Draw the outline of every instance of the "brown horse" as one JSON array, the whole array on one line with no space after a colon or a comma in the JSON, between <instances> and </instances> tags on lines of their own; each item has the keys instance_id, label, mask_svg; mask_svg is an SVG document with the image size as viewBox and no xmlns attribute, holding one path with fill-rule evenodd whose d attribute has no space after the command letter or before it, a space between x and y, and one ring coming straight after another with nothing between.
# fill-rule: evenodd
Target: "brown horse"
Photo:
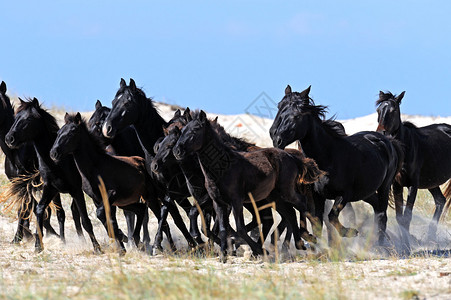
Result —
<instances>
[{"instance_id":1,"label":"brown horse","mask_svg":"<svg viewBox=\"0 0 451 300\"><path fill-rule=\"evenodd\" d=\"M295 214L288 213L287 207L294 205L298 207L305 207L301 196L298 192L299 185L316 182L323 173L319 170L314 161L305 157L301 159L282 150L273 148L265 148L251 152L236 152L229 146L222 142L217 133L213 129L204 112L202 110L198 117L189 122L184 128L180 137L173 150L174 156L178 159L182 159L187 156L196 153L205 177L205 185L211 198L214 202L216 213L218 217L220 230L219 234L221 241L222 259L226 259L227 237L226 228L224 224L228 205L232 206L238 234L248 243L255 255L263 253L262 246L249 237L245 228L243 212L243 202L250 202L249 194L251 194L256 202L266 199L270 202L275 201L277 210L288 222L293 231L297 248L302 250L303 246L299 230L293 230L297 227Z\"/></svg>"},{"instance_id":2,"label":"brown horse","mask_svg":"<svg viewBox=\"0 0 451 300\"><path fill-rule=\"evenodd\" d=\"M144 203L140 202L141 197L148 201L148 195L152 192L147 184L147 175L144 159L138 156L126 157L109 155L99 141L95 139L89 131L85 122L81 117L80 113L73 115L65 114L65 124L58 132L57 137L51 150L50 155L53 160L57 161L68 154L72 154L76 163L78 170L82 178L82 183L83 191L91 197L98 204L97 216L107 229L105 208L102 204L102 196L99 187L99 176L103 181L106 188L110 204L137 214L137 223L133 236L134 240L137 246L140 239L140 232L144 216L147 209ZM126 250L121 240L117 239L122 251ZM144 237L145 246L149 246L150 238ZM118 234L118 229L117 224L113 224L116 237Z\"/></svg>"}]
</instances>

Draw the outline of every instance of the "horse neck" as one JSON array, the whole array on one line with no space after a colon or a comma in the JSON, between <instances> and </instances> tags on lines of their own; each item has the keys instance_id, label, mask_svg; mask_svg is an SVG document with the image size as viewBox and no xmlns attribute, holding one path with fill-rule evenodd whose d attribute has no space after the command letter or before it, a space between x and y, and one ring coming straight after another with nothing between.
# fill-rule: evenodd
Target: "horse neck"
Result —
<instances>
[{"instance_id":1,"label":"horse neck","mask_svg":"<svg viewBox=\"0 0 451 300\"><path fill-rule=\"evenodd\" d=\"M45 165L50 167L56 165L50 157L50 151L56 138L56 133L52 133L48 132L44 129L43 129L40 136L39 136L33 140L33 145L37 155L40 167L44 166Z\"/></svg>"},{"instance_id":2,"label":"horse neck","mask_svg":"<svg viewBox=\"0 0 451 300\"><path fill-rule=\"evenodd\" d=\"M197 151L198 158L201 165L202 169L211 179L215 180L219 180L224 171L230 166L232 161L238 159L238 155L232 149L227 146L221 141L219 136L214 131L210 126L207 125L204 140L204 144L199 151Z\"/></svg>"},{"instance_id":3,"label":"horse neck","mask_svg":"<svg viewBox=\"0 0 451 300\"><path fill-rule=\"evenodd\" d=\"M78 170L84 177L88 178L97 172L90 172L95 168L94 166L109 156L97 145L95 143L89 135L89 134L86 130L82 129L82 135L79 143L78 144L77 148L73 153L74 160Z\"/></svg>"},{"instance_id":4,"label":"horse neck","mask_svg":"<svg viewBox=\"0 0 451 300\"><path fill-rule=\"evenodd\" d=\"M311 128L304 138L299 140L301 144L303 150L308 157L315 159L319 166L323 167L328 164L331 159L331 155L333 155L337 152L332 149L338 147L340 147L342 143L338 141L340 138L335 137L330 134L323 126L321 120L314 119L311 123Z\"/></svg>"},{"instance_id":5,"label":"horse neck","mask_svg":"<svg viewBox=\"0 0 451 300\"><path fill-rule=\"evenodd\" d=\"M139 119L133 124L137 133L139 141L144 152L146 157L154 155L153 147L155 143L158 139L164 135L163 128L167 123L163 119L152 105L148 99L141 101L142 105L140 110L141 112Z\"/></svg>"}]
</instances>

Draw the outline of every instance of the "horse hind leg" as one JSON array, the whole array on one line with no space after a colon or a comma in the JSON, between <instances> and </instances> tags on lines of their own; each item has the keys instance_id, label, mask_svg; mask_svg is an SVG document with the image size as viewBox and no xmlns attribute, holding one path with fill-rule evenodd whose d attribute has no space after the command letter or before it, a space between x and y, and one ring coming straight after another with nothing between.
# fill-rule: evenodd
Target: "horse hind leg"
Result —
<instances>
[{"instance_id":1,"label":"horse hind leg","mask_svg":"<svg viewBox=\"0 0 451 300\"><path fill-rule=\"evenodd\" d=\"M124 209L123 212L124 216L126 220L127 226L127 233L128 239L130 242L133 238L133 234L135 229L135 214L132 212L128 210Z\"/></svg>"},{"instance_id":2,"label":"horse hind leg","mask_svg":"<svg viewBox=\"0 0 451 300\"><path fill-rule=\"evenodd\" d=\"M354 237L358 235L358 233L357 229L351 228L347 228L340 223L339 219L339 215L341 211L347 203L343 196L341 196L336 199L328 216L330 222L337 230L342 237Z\"/></svg>"},{"instance_id":3,"label":"horse hind leg","mask_svg":"<svg viewBox=\"0 0 451 300\"><path fill-rule=\"evenodd\" d=\"M435 209L432 220L431 221L429 225L428 232L428 240L433 241L437 240L436 239L437 226L439 222L441 216L446 202L446 199L442 193L439 186L434 188L430 189L429 190L432 195L434 199L435 205Z\"/></svg>"}]
</instances>

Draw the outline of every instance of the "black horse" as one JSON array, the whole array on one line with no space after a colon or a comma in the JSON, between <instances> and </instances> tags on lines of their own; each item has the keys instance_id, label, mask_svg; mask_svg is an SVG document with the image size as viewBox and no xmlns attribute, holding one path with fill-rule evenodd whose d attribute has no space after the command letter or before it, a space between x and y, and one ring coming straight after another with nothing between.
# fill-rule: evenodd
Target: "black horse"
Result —
<instances>
[{"instance_id":1,"label":"black horse","mask_svg":"<svg viewBox=\"0 0 451 300\"><path fill-rule=\"evenodd\" d=\"M176 225L182 233L187 241L190 247L196 247L196 242L189 232L179 212L174 200L183 208L190 210L191 205L184 193L180 193L179 189L185 189L186 187L182 186L173 190L168 189L166 182L161 182L153 176L151 169L151 163L155 153L153 148L157 140L164 136L163 127L167 125L166 121L161 117L156 109L152 100L146 96L142 89L137 88L133 79L131 79L128 87L124 79L121 79L119 88L112 103L112 108L103 125L102 131L104 136L108 138L113 138L119 131L128 126L133 125L136 131L145 156L146 166L148 172L159 184L158 197L162 202L161 217L160 221L166 228L165 218L170 211ZM160 240L156 240L154 246L161 250Z\"/></svg>"},{"instance_id":2,"label":"black horse","mask_svg":"<svg viewBox=\"0 0 451 300\"><path fill-rule=\"evenodd\" d=\"M438 223L446 201L445 197L442 193L439 186L451 178L451 125L445 124L435 124L419 128L409 122L401 122L400 105L405 93L403 92L397 96L389 92L385 93L381 91L376 102L378 117L378 124L377 131L393 137L403 143L405 152L405 157L401 172L396 178L393 187L396 210L396 218L408 233L412 216L412 212L418 189L428 189L432 195L435 202L435 211L428 232L428 238L435 240ZM403 187L408 187L408 193L407 202L403 212Z\"/></svg>"},{"instance_id":3,"label":"black horse","mask_svg":"<svg viewBox=\"0 0 451 300\"><path fill-rule=\"evenodd\" d=\"M92 242L95 251L100 252L100 246L95 238L92 225L87 213L85 200L81 186L81 179L76 168L73 158L67 158L58 163L53 162L50 156L50 150L55 140L58 128L55 118L41 107L38 100L35 98L27 102L22 100L17 112L14 122L6 136L6 144L10 147L16 149L27 143L31 143L35 150L38 158L39 170L43 183L41 199L36 208L37 227L35 249L38 253L43 250L42 234L44 213L51 200L55 198L58 193L69 193L74 200L80 213L83 227L87 232Z\"/></svg>"},{"instance_id":4,"label":"black horse","mask_svg":"<svg viewBox=\"0 0 451 300\"><path fill-rule=\"evenodd\" d=\"M105 137L102 133L102 127L105 120L111 109L105 106L104 107L98 99L95 105L95 109L88 122L88 128L91 134L96 137L96 140L104 146L110 154L122 156L135 156L144 157L144 153L139 142L136 132L132 126L129 126L120 131L114 138L110 139ZM135 214L124 209L123 212L127 223L128 233L128 239L133 241L133 235L135 227ZM143 228L144 236L149 235L148 226L149 215L146 209L143 224Z\"/></svg>"},{"instance_id":5,"label":"black horse","mask_svg":"<svg viewBox=\"0 0 451 300\"><path fill-rule=\"evenodd\" d=\"M356 229L344 227L338 220L339 213L347 203L362 200L372 205L376 216L375 220L379 230L379 244L384 245L387 218L386 213L391 185L402 163L403 153L399 143L375 132L360 132L350 136L345 134L336 121L325 120L326 106L315 105L309 96L310 87L300 93L291 91L291 87L287 86L284 97L278 105L278 112L269 132L275 146L282 149L298 139L305 154L316 161L320 169L326 171L327 175L315 184L314 192L316 216L322 220L323 216L325 199L336 199L329 215L329 220L337 229L341 236L356 236L358 233Z\"/></svg>"},{"instance_id":6,"label":"black horse","mask_svg":"<svg viewBox=\"0 0 451 300\"><path fill-rule=\"evenodd\" d=\"M86 123L81 117L80 113L70 115L66 113L65 118L65 124L59 131L49 155L56 163L69 154L73 155L77 168L81 175L83 191L92 198L98 207L97 216L108 231L107 219L99 186L101 178L104 183L110 206L116 206L133 213L137 216L137 223L133 235L134 242L138 247L140 238L140 231L147 208L145 204L140 202L141 197L147 201L149 192L153 192L146 183L148 176L145 167L144 158L137 156L126 157L122 156L112 156L108 154L103 146L88 130ZM120 234L117 223L113 223L113 228L120 251L125 253L125 248L120 238ZM150 239L148 234L144 238L145 247L150 249L149 245Z\"/></svg>"},{"instance_id":7,"label":"black horse","mask_svg":"<svg viewBox=\"0 0 451 300\"><path fill-rule=\"evenodd\" d=\"M19 203L18 218L18 225L16 233L11 243L19 243L25 237L32 237L29 227L30 215L37 204L32 191L38 189L40 178L39 173L35 173L38 169L38 162L36 154L31 144L25 144L21 147L17 149L10 149L5 142L5 137L14 122L14 113L10 99L6 94L7 88L6 84L3 80L0 85L0 146L5 156L5 174L12 183L12 188L14 196L18 198ZM54 200L55 205L61 209L57 209L57 216L60 228L60 237L64 242L64 230L65 214L62 208L59 195L57 195ZM47 209L48 217L44 221L44 226L48 234L58 235L50 224L51 209ZM78 212L76 212L74 218L76 218ZM82 227L78 224L78 228Z\"/></svg>"}]
</instances>

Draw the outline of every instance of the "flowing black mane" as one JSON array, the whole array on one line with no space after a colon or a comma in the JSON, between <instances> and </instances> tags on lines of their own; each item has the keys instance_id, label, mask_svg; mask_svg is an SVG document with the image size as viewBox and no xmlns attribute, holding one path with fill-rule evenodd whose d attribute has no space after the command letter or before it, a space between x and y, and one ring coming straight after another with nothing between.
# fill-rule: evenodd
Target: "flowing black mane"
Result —
<instances>
[{"instance_id":1,"label":"flowing black mane","mask_svg":"<svg viewBox=\"0 0 451 300\"><path fill-rule=\"evenodd\" d=\"M294 109L300 113L308 113L320 120L324 128L331 134L336 137L343 137L347 136L347 135L343 126L341 123L335 120L334 116L329 119L326 119L326 114L329 107L322 105L315 105L313 99L309 97L302 97L300 92L292 92L284 97L281 101L279 105L285 103L288 107L288 109Z\"/></svg>"},{"instance_id":2,"label":"flowing black mane","mask_svg":"<svg viewBox=\"0 0 451 300\"><path fill-rule=\"evenodd\" d=\"M417 129L419 128L414 124L408 121L404 121L403 124L405 127Z\"/></svg>"},{"instance_id":3,"label":"flowing black mane","mask_svg":"<svg viewBox=\"0 0 451 300\"><path fill-rule=\"evenodd\" d=\"M26 101L21 101L21 103L17 110L17 113L33 108L33 107L37 109L39 115L43 120L46 127L49 133L56 136L58 129L59 131L59 127L55 118L48 111L43 108L42 108L41 104L35 105L35 103L38 103L36 98L32 99L27 97Z\"/></svg>"}]
</instances>

